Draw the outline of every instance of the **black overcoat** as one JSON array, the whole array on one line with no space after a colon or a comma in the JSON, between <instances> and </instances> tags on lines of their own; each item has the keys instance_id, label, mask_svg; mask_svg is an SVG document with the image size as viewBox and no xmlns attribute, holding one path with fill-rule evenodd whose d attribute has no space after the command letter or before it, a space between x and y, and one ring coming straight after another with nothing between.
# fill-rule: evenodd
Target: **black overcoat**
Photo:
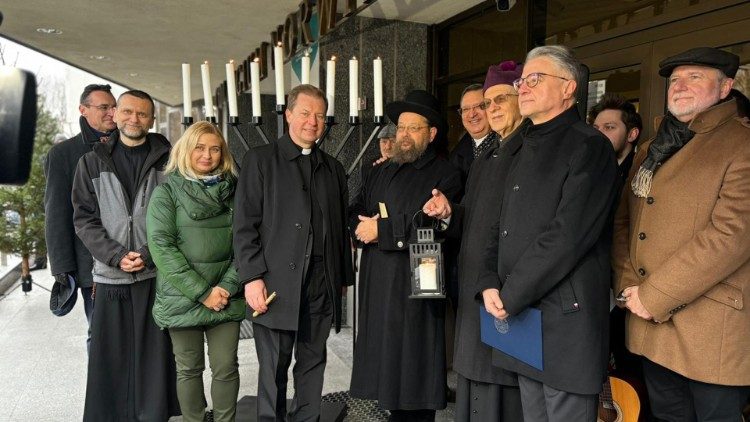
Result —
<instances>
[{"instance_id":1,"label":"black overcoat","mask_svg":"<svg viewBox=\"0 0 750 422\"><path fill-rule=\"evenodd\" d=\"M461 188L460 172L446 161L437 157L431 146L416 162L399 165L391 161L374 167L349 209L350 229L355 230L359 222L357 215L373 216L379 213L379 202L384 204L389 217L378 220L378 242L364 245L360 263L358 325L352 373L351 394L356 397L378 400L383 409L443 409L446 405L446 371L444 321L445 301L437 299L408 299L411 292L411 282L408 246L413 234L412 217L430 197L432 188L440 189L449 199L454 199Z\"/></svg>"},{"instance_id":2,"label":"black overcoat","mask_svg":"<svg viewBox=\"0 0 750 422\"><path fill-rule=\"evenodd\" d=\"M522 148L507 179L500 217L487 252L487 266L480 277L478 293L487 288L500 288L500 296L508 313L513 316L531 306L542 310L544 370L540 371L499 351L493 351L493 363L560 390L580 394L597 394L601 389L608 359L608 325L610 268L609 261L614 200L616 196L618 172L614 151L609 141L598 131L584 124L573 107L545 123L530 126L524 131Z\"/></svg>"},{"instance_id":3,"label":"black overcoat","mask_svg":"<svg viewBox=\"0 0 750 422\"><path fill-rule=\"evenodd\" d=\"M93 286L93 259L91 254L75 233L73 222L73 207L71 199L72 186L77 164L81 157L92 150L92 146L100 141L94 133L82 115L79 119L81 132L77 135L53 146L48 153L44 165L46 184L44 201L45 211L45 235L51 274L71 273L75 275L77 286L85 288Z\"/></svg>"},{"instance_id":4,"label":"black overcoat","mask_svg":"<svg viewBox=\"0 0 750 422\"><path fill-rule=\"evenodd\" d=\"M492 365L492 348L482 342L480 337L479 306L476 295L477 289L476 285L483 263L484 253L490 237L490 229L499 216L503 195L505 181L512 163L522 146L522 140L520 133L528 122L525 120L518 128L497 146L484 151L474 162L469 173L464 197L461 203L452 205L453 212L450 225L449 235L460 236L462 245L459 255L459 303L457 311L453 369L467 379L487 383L507 385L517 385L517 379L515 375Z\"/></svg>"},{"instance_id":5,"label":"black overcoat","mask_svg":"<svg viewBox=\"0 0 750 422\"><path fill-rule=\"evenodd\" d=\"M298 326L302 285L309 258L307 251L311 220L311 201L296 160L302 153L286 134L276 142L252 149L245 154L235 196L234 234L233 239L238 279L244 283L260 278L264 280L269 295L275 291L278 295L266 312L252 321L273 329L297 331ZM324 222L326 279L330 294L334 301L334 323L338 332L341 325L341 286L353 284L353 275L350 241L347 230L346 213L348 191L344 169L338 161L318 148L313 148L318 164L314 170L315 189L319 196Z\"/></svg>"}]
</instances>

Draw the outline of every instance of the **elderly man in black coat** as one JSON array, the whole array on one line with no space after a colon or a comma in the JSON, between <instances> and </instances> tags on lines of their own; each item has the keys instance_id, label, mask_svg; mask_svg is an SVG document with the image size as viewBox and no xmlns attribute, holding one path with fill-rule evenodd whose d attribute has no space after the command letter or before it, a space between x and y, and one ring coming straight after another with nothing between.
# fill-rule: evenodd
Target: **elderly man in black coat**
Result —
<instances>
[{"instance_id":1,"label":"elderly man in black coat","mask_svg":"<svg viewBox=\"0 0 750 422\"><path fill-rule=\"evenodd\" d=\"M73 206L71 200L71 193L76 167L80 158L91 150L93 145L106 140L117 127L113 119L116 104L110 85L90 84L85 87L80 97L79 110L81 114L79 121L81 131L75 136L53 146L50 150L44 163L46 185L44 201L45 209L45 235L50 268L56 282L67 286L69 278L73 278L81 291L85 315L90 325L93 308L93 277L92 273L93 259L91 254L80 239L76 236L73 221ZM87 340L87 349L90 342L90 331Z\"/></svg>"},{"instance_id":2,"label":"elderly man in black coat","mask_svg":"<svg viewBox=\"0 0 750 422\"><path fill-rule=\"evenodd\" d=\"M502 368L517 372L525 421L597 421L597 397L605 377L608 358L609 264L613 205L617 189L617 165L612 145L602 134L581 121L575 106L576 81L580 79L580 64L564 46L543 46L528 53L521 78L513 83L518 91L520 113L532 121L523 131L523 146L505 182L505 192L499 220L487 251L488 260L478 283L477 293L481 293L487 311L499 320L511 318L531 307L541 310L543 369L538 369L499 351L493 353L493 362Z\"/></svg>"},{"instance_id":3,"label":"elderly man in black coat","mask_svg":"<svg viewBox=\"0 0 750 422\"><path fill-rule=\"evenodd\" d=\"M433 197L423 207L424 213L437 218L450 220L446 236L462 238L459 259L459 304L457 312L453 367L458 376L455 414L457 422L512 422L522 420L521 404L516 374L492 365L492 348L481 341L480 332L479 304L476 297L476 282L483 264L484 252L491 233L488 229L498 219L504 191L504 183L510 169L522 146L522 138L520 134L529 121L523 119L519 112L516 91L512 83L521 76L522 66L510 61L489 67L483 88L483 99L489 122L493 131L492 145L476 158L469 172L465 195L459 204L450 203L439 190L433 191Z\"/></svg>"},{"instance_id":4,"label":"elderly man in black coat","mask_svg":"<svg viewBox=\"0 0 750 422\"><path fill-rule=\"evenodd\" d=\"M417 90L409 93L404 100L388 104L385 111L392 121L397 121L397 138L390 161L374 168L349 209L350 228L354 228L357 239L364 243L360 267L359 326L355 349L350 393L355 397L378 400L381 407L391 411L391 421L434 420L436 410L446 407L446 380L444 319L445 303L439 299L411 299L411 273L408 247L416 234L411 222L434 189L439 189L453 200L461 188L460 172L436 154L430 144L445 127L436 98L425 91Z\"/></svg>"},{"instance_id":5,"label":"elderly man in black coat","mask_svg":"<svg viewBox=\"0 0 750 422\"><path fill-rule=\"evenodd\" d=\"M285 111L290 132L274 143L250 150L244 157L235 198L234 247L239 279L245 283L245 297L249 306L260 314L254 321L254 334L259 363L257 421L286 420L287 371L295 349L294 383L295 394L288 417L293 421L319 420L326 357L326 341L333 323L338 333L341 325L341 298L343 286L353 284L350 242L346 227L347 183L342 165L317 147L315 142L322 135L327 101L324 93L313 85L298 85L289 94L289 108ZM272 292L276 293L276 301L265 303Z\"/></svg>"}]
</instances>

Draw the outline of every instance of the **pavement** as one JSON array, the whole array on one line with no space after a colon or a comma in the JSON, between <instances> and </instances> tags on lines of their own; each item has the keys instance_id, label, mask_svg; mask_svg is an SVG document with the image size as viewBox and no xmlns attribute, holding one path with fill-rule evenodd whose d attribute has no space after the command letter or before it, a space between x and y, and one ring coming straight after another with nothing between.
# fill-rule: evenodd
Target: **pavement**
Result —
<instances>
[{"instance_id":1,"label":"pavement","mask_svg":"<svg viewBox=\"0 0 750 422\"><path fill-rule=\"evenodd\" d=\"M20 282L13 284L0 299L0 421L27 421L31 422L58 421L82 421L86 386L87 357L86 348L86 321L80 296L74 309L65 317L56 317L49 310L49 290L55 281L47 268L32 272L34 284L32 290L26 294L21 291ZM352 355L352 331L346 328L339 334L331 333L328 344L329 351L323 390L324 394L348 390L351 375ZM257 394L257 358L253 340L240 340L239 357L241 383L239 397ZM437 421L452 421L451 410L438 412ZM210 374L208 370L204 374L207 399L210 403ZM289 397L293 395L291 372ZM0 267L0 277L9 269ZM170 422L182 421L180 417L175 417ZM346 420L358 420L349 415ZM8 263L15 265L11 258Z\"/></svg>"}]
</instances>

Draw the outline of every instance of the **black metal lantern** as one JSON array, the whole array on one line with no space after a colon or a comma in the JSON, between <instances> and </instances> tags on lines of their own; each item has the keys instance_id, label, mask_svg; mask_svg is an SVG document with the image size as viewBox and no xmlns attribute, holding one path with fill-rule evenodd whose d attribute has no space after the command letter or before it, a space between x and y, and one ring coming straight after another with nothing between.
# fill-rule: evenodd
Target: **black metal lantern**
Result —
<instances>
[{"instance_id":1,"label":"black metal lantern","mask_svg":"<svg viewBox=\"0 0 750 422\"><path fill-rule=\"evenodd\" d=\"M411 279L412 293L409 297L413 299L440 299L445 298L445 288L442 251L441 243L435 240L435 230L432 228L416 228L416 243L410 243L409 247L411 270Z\"/></svg>"}]
</instances>

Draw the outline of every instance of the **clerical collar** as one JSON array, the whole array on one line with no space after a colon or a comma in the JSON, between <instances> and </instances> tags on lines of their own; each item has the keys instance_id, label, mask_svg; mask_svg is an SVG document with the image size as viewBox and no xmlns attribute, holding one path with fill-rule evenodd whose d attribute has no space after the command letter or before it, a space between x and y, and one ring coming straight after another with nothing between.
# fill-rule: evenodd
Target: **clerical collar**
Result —
<instances>
[{"instance_id":1,"label":"clerical collar","mask_svg":"<svg viewBox=\"0 0 750 422\"><path fill-rule=\"evenodd\" d=\"M301 150L301 154L304 155L310 155L312 152L312 148L302 148Z\"/></svg>"},{"instance_id":2,"label":"clerical collar","mask_svg":"<svg viewBox=\"0 0 750 422\"><path fill-rule=\"evenodd\" d=\"M489 134L489 133L482 137L477 139L473 138L472 138L474 142L476 147L477 147L486 139Z\"/></svg>"}]
</instances>

